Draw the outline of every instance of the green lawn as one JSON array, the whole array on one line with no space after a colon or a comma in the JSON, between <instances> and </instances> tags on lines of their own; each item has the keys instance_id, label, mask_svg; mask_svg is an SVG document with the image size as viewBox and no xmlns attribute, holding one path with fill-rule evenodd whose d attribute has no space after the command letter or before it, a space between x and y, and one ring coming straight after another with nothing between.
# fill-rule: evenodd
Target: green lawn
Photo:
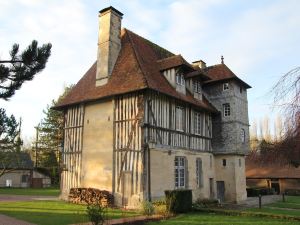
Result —
<instances>
[{"instance_id":1,"label":"green lawn","mask_svg":"<svg viewBox=\"0 0 300 225\"><path fill-rule=\"evenodd\" d=\"M60 194L60 190L57 188L0 188L0 194L13 195L23 195L40 196L57 196Z\"/></svg>"},{"instance_id":2,"label":"green lawn","mask_svg":"<svg viewBox=\"0 0 300 225\"><path fill-rule=\"evenodd\" d=\"M0 213L33 223L40 225L65 225L74 223L78 223L87 222L88 220L85 215L86 215L86 206L72 204L61 201L31 201L29 202L0 202ZM108 209L107 212L108 218L115 218L128 217L138 215L135 211L122 211L118 209Z\"/></svg>"},{"instance_id":3,"label":"green lawn","mask_svg":"<svg viewBox=\"0 0 300 225\"><path fill-rule=\"evenodd\" d=\"M281 215L300 216L300 196L286 196L286 200L285 202L279 201L275 203L269 204L265 206L262 207L262 209L256 208L249 209L246 211L261 212L272 214Z\"/></svg>"},{"instance_id":4,"label":"green lawn","mask_svg":"<svg viewBox=\"0 0 300 225\"><path fill-rule=\"evenodd\" d=\"M243 224L250 225L257 225L255 224L262 225L299 225L300 223L299 221L292 221L275 219L269 218L265 218L245 216L232 216L220 215L212 213L190 213L188 214L180 215L174 218L169 219L164 221L154 222L147 223L147 225L194 225L198 224L207 225L245 225Z\"/></svg>"}]
</instances>

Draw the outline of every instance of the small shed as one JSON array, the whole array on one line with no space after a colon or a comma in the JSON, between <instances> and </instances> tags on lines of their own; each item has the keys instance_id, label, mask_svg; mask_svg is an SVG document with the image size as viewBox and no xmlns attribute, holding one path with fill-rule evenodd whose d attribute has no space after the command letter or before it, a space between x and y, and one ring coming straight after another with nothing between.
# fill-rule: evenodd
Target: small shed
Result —
<instances>
[{"instance_id":1,"label":"small shed","mask_svg":"<svg viewBox=\"0 0 300 225\"><path fill-rule=\"evenodd\" d=\"M32 160L31 159L29 154L27 153L21 153L20 156L20 163L13 165L12 164L10 168L6 168L10 170L10 171L3 174L0 178L0 187L13 187L26 188L30 187L37 188L50 187L51 185L51 181L50 177L34 169ZM1 165L0 168L1 170Z\"/></svg>"},{"instance_id":2,"label":"small shed","mask_svg":"<svg viewBox=\"0 0 300 225\"><path fill-rule=\"evenodd\" d=\"M300 192L300 167L297 168L292 166L284 165L285 166L278 164L280 163L265 164L257 162L253 162L249 160L246 160L246 181L247 187L258 187L273 188L278 194L290 189L299 190Z\"/></svg>"}]
</instances>

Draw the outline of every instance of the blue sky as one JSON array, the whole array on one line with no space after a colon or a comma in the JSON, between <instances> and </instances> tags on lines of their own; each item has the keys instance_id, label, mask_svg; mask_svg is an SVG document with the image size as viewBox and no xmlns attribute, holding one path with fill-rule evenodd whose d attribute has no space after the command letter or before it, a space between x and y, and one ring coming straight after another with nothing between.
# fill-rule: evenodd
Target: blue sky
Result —
<instances>
[{"instance_id":1,"label":"blue sky","mask_svg":"<svg viewBox=\"0 0 300 225\"><path fill-rule=\"evenodd\" d=\"M132 0L123 1L111 0L50 0L0 0L0 58L5 59L10 48L13 43L19 43L21 48L26 47L34 38L41 43L51 42L53 44L52 55L45 70L32 81L25 83L21 89L7 102L0 100L0 107L6 108L7 112L23 118L23 136L27 139L34 135L34 126L38 124L43 117L42 110L62 92L65 85L76 83L96 59L98 28L98 11L103 8L112 5L125 14L121 25L177 54L182 54L189 62L202 59L209 65L220 63L220 56L224 55L226 64L240 77L253 87L248 93L250 123L267 115L275 114L271 111L272 97L267 94L280 76L299 65L300 53L300 1L294 0L254 0L250 1L236 0L163 0L142 1Z\"/></svg>"}]
</instances>

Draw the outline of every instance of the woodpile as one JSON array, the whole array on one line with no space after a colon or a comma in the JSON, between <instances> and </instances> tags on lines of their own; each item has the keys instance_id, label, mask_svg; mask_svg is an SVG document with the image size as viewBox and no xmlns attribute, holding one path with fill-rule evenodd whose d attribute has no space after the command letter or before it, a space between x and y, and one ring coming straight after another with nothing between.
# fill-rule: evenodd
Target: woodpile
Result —
<instances>
[{"instance_id":1,"label":"woodpile","mask_svg":"<svg viewBox=\"0 0 300 225\"><path fill-rule=\"evenodd\" d=\"M69 198L69 202L77 204L100 204L103 206L108 207L112 207L113 205L113 195L107 191L93 188L72 188L70 189Z\"/></svg>"}]
</instances>

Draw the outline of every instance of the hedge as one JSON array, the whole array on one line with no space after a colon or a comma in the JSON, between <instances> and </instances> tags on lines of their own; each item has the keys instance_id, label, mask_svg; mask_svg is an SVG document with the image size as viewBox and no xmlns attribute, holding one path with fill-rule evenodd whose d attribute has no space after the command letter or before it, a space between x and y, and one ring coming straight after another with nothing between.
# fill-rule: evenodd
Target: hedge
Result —
<instances>
[{"instance_id":1,"label":"hedge","mask_svg":"<svg viewBox=\"0 0 300 225\"><path fill-rule=\"evenodd\" d=\"M184 213L190 211L192 206L192 192L191 190L187 190L181 189L183 190L166 190L165 192L167 209L171 212L174 213Z\"/></svg>"},{"instance_id":2,"label":"hedge","mask_svg":"<svg viewBox=\"0 0 300 225\"><path fill-rule=\"evenodd\" d=\"M295 196L300 196L300 189L286 189L285 192L286 195Z\"/></svg>"},{"instance_id":3,"label":"hedge","mask_svg":"<svg viewBox=\"0 0 300 225\"><path fill-rule=\"evenodd\" d=\"M246 189L247 191L247 197L256 197L260 195L271 195L275 194L275 190L272 188L248 188Z\"/></svg>"}]
</instances>

